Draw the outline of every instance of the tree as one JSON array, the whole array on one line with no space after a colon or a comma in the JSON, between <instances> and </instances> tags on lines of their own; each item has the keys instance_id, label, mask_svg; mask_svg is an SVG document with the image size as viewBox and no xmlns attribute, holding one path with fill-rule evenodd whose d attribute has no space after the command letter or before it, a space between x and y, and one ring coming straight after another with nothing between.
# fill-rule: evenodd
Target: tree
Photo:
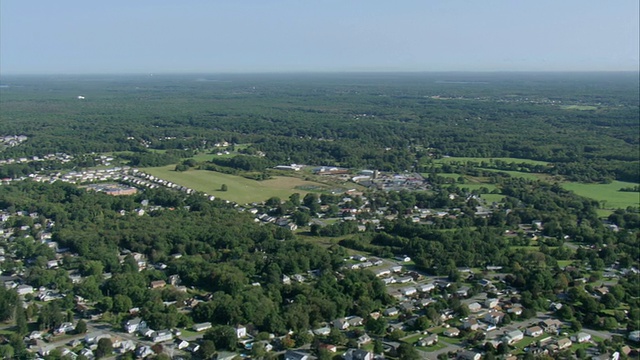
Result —
<instances>
[{"instance_id":1,"label":"tree","mask_svg":"<svg viewBox=\"0 0 640 360\"><path fill-rule=\"evenodd\" d=\"M414 347L409 344L405 343L401 343L397 350L398 357L399 359L408 360L416 360L420 359L420 356L418 352Z\"/></svg>"},{"instance_id":2,"label":"tree","mask_svg":"<svg viewBox=\"0 0 640 360\"><path fill-rule=\"evenodd\" d=\"M224 325L220 325L212 328L207 331L203 337L205 340L209 340L213 341L216 349L221 350L226 350L233 351L236 349L237 337L235 329L233 327Z\"/></svg>"},{"instance_id":3,"label":"tree","mask_svg":"<svg viewBox=\"0 0 640 360\"><path fill-rule=\"evenodd\" d=\"M384 351L383 345L381 340L379 339L375 339L373 345L373 352L376 354L382 354Z\"/></svg>"},{"instance_id":4,"label":"tree","mask_svg":"<svg viewBox=\"0 0 640 360\"><path fill-rule=\"evenodd\" d=\"M220 188L220 192L221 191L225 192L228 191L228 186L226 184L222 184Z\"/></svg>"},{"instance_id":5,"label":"tree","mask_svg":"<svg viewBox=\"0 0 640 360\"><path fill-rule=\"evenodd\" d=\"M27 334L28 330L27 318L25 310L20 303L16 307L15 312L16 330L17 334L21 335L23 336Z\"/></svg>"},{"instance_id":6,"label":"tree","mask_svg":"<svg viewBox=\"0 0 640 360\"><path fill-rule=\"evenodd\" d=\"M113 350L113 347L112 342L110 338L101 338L98 342L96 352L95 351L96 358L100 358L105 357L112 354Z\"/></svg>"},{"instance_id":7,"label":"tree","mask_svg":"<svg viewBox=\"0 0 640 360\"><path fill-rule=\"evenodd\" d=\"M77 322L75 329L76 334L82 334L86 333L87 329L87 325L85 321L81 319Z\"/></svg>"},{"instance_id":8,"label":"tree","mask_svg":"<svg viewBox=\"0 0 640 360\"><path fill-rule=\"evenodd\" d=\"M209 359L213 357L215 353L216 350L214 342L211 340L204 340L198 350L198 355L203 359Z\"/></svg>"}]
</instances>

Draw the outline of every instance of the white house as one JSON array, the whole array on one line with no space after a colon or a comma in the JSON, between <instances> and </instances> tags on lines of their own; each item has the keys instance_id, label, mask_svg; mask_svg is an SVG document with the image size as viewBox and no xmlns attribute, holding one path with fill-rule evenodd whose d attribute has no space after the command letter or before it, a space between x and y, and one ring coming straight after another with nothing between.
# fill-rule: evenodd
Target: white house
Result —
<instances>
[{"instance_id":1,"label":"white house","mask_svg":"<svg viewBox=\"0 0 640 360\"><path fill-rule=\"evenodd\" d=\"M572 340L578 343L582 343L587 342L591 340L591 335L587 333L583 332L580 332L573 336L572 335Z\"/></svg>"},{"instance_id":2,"label":"white house","mask_svg":"<svg viewBox=\"0 0 640 360\"><path fill-rule=\"evenodd\" d=\"M19 285L16 289L18 295L24 295L31 294L34 292L34 288L32 286L28 285Z\"/></svg>"},{"instance_id":3,"label":"white house","mask_svg":"<svg viewBox=\"0 0 640 360\"><path fill-rule=\"evenodd\" d=\"M527 328L525 332L525 335L533 337L537 337L542 335L544 332L544 330L539 326L534 326Z\"/></svg>"},{"instance_id":4,"label":"white house","mask_svg":"<svg viewBox=\"0 0 640 360\"><path fill-rule=\"evenodd\" d=\"M194 324L192 328L192 329L197 332L201 332L206 330L212 327L212 324L209 322L204 322L206 323L202 323Z\"/></svg>"},{"instance_id":5,"label":"white house","mask_svg":"<svg viewBox=\"0 0 640 360\"><path fill-rule=\"evenodd\" d=\"M360 349L348 349L342 357L346 360L372 360L375 358L374 357L373 353Z\"/></svg>"},{"instance_id":6,"label":"white house","mask_svg":"<svg viewBox=\"0 0 640 360\"><path fill-rule=\"evenodd\" d=\"M247 336L247 330L245 326L239 325L235 328L236 332L236 335L238 339L241 339Z\"/></svg>"},{"instance_id":7,"label":"white house","mask_svg":"<svg viewBox=\"0 0 640 360\"><path fill-rule=\"evenodd\" d=\"M143 330L147 328L147 325L145 321L138 317L137 318L131 319L127 321L124 325L125 331L128 333L132 333L138 331Z\"/></svg>"},{"instance_id":8,"label":"white house","mask_svg":"<svg viewBox=\"0 0 640 360\"><path fill-rule=\"evenodd\" d=\"M152 336L152 342L157 343L171 340L173 339L173 335L171 331L164 329L166 330L159 330L155 332Z\"/></svg>"},{"instance_id":9,"label":"white house","mask_svg":"<svg viewBox=\"0 0 640 360\"><path fill-rule=\"evenodd\" d=\"M517 329L515 330L505 332L504 340L508 343L507 344L511 345L523 339L525 337L524 336L523 332Z\"/></svg>"}]
</instances>

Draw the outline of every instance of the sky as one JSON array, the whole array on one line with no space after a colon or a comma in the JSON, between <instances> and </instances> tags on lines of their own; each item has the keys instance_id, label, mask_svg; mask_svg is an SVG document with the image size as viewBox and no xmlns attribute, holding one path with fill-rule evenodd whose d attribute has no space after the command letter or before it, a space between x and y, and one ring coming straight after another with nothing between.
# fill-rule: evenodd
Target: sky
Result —
<instances>
[{"instance_id":1,"label":"sky","mask_svg":"<svg viewBox=\"0 0 640 360\"><path fill-rule=\"evenodd\" d=\"M120 0L98 1L76 0L0 0L0 74L168 73L282 72L405 71L638 71L640 59L639 0L532 0L524 1L502 0L209 0L168 1L164 0Z\"/></svg>"}]
</instances>

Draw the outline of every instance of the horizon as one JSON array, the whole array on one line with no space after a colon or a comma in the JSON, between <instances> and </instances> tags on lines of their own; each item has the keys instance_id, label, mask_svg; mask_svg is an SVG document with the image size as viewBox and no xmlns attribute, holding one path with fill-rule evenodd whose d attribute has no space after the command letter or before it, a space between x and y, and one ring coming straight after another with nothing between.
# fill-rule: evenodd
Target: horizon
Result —
<instances>
[{"instance_id":1,"label":"horizon","mask_svg":"<svg viewBox=\"0 0 640 360\"><path fill-rule=\"evenodd\" d=\"M540 1L533 3L514 3L504 0L489 0L481 2L435 0L431 2L408 0L399 5L379 0L371 0L365 4L328 0L320 4L283 0L267 3L255 0L243 2L193 2L188 5L141 0L133 3L122 0L96 4L77 0L70 0L60 3L38 0L24 2L0 1L0 75L112 74L309 73L363 72L559 72L640 71L640 4L635 0L622 0L606 4L595 0Z\"/></svg>"}]
</instances>

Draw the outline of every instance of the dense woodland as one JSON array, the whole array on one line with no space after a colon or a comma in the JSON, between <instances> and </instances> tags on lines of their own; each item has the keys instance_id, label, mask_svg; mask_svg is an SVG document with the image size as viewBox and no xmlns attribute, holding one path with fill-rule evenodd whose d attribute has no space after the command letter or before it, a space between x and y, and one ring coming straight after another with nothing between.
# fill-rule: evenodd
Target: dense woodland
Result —
<instances>
[{"instance_id":1,"label":"dense woodland","mask_svg":"<svg viewBox=\"0 0 640 360\"><path fill-rule=\"evenodd\" d=\"M65 76L44 78L6 77L0 90L1 120L4 134L24 134L33 139L17 147L6 149L3 156L16 157L62 152L77 154L123 151L134 166L153 166L174 163L179 153L159 154L149 151L175 149L203 149L221 141L253 144L243 151L249 154L264 153L266 157L263 166L281 163L318 164L400 171L429 166L428 159L433 156L510 157L548 161L554 164L548 171L582 181L605 181L613 179L638 182L640 141L638 78L634 73L500 74L447 73L425 74L378 74L163 76L146 77L122 76L88 78Z\"/></svg>"}]
</instances>

